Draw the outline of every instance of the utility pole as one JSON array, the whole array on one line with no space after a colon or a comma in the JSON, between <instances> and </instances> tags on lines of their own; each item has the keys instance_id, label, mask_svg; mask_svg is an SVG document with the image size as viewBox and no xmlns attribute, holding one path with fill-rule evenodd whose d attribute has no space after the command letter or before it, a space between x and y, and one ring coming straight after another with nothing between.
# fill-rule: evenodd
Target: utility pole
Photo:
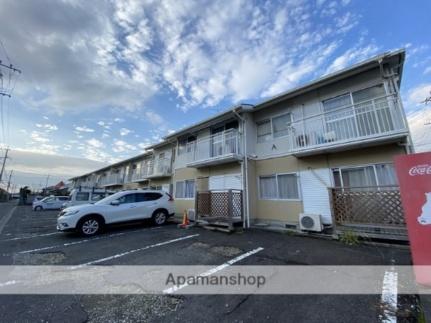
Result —
<instances>
[{"instance_id":1,"label":"utility pole","mask_svg":"<svg viewBox=\"0 0 431 323\"><path fill-rule=\"evenodd\" d=\"M9 188L10 188L12 173L13 175L13 170L11 170L9 176L7 187L6 192L9 193Z\"/></svg>"},{"instance_id":2,"label":"utility pole","mask_svg":"<svg viewBox=\"0 0 431 323\"><path fill-rule=\"evenodd\" d=\"M2 182L2 178L5 166L6 160L8 158L8 154L9 148L7 148L5 154L4 158L3 156L3 160L2 167L0 173L0 183Z\"/></svg>"},{"instance_id":3,"label":"utility pole","mask_svg":"<svg viewBox=\"0 0 431 323\"><path fill-rule=\"evenodd\" d=\"M3 64L1 60L0 61L0 68L2 67L8 69L11 74L12 72L21 74L21 70L16 68L11 64L7 65ZM11 90L13 89L9 89L10 91L7 90L2 87L1 89L0 87L0 96L5 96L10 98L11 96ZM1 68L0 70L0 79L2 79L3 75L1 72Z\"/></svg>"},{"instance_id":4,"label":"utility pole","mask_svg":"<svg viewBox=\"0 0 431 323\"><path fill-rule=\"evenodd\" d=\"M50 177L50 175L48 174L46 179L46 183L45 188L49 187L48 186L48 181Z\"/></svg>"}]
</instances>

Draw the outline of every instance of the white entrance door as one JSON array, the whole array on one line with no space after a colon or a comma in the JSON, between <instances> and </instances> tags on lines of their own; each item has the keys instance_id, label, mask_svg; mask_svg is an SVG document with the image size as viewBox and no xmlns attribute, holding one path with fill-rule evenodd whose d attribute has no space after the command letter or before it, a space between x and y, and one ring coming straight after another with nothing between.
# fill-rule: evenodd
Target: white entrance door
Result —
<instances>
[{"instance_id":1,"label":"white entrance door","mask_svg":"<svg viewBox=\"0 0 431 323\"><path fill-rule=\"evenodd\" d=\"M328 189L331 185L331 174L329 169L325 168L315 169L300 172L300 180L301 184L304 213L316 214L320 214L324 224L331 224L332 220L330 210L330 206Z\"/></svg>"}]
</instances>

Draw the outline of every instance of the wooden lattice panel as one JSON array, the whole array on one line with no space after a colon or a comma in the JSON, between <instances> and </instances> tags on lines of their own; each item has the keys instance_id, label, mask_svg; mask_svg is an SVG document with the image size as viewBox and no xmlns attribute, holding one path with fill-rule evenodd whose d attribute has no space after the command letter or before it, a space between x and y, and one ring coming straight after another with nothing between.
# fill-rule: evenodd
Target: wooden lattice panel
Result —
<instances>
[{"instance_id":1,"label":"wooden lattice panel","mask_svg":"<svg viewBox=\"0 0 431 323\"><path fill-rule=\"evenodd\" d=\"M234 217L238 217L242 218L243 212L243 208L242 191L237 191L230 190L226 191L198 191L196 197L196 210L198 217L205 218L205 220L215 219L223 221L223 220L230 221Z\"/></svg>"},{"instance_id":2,"label":"wooden lattice panel","mask_svg":"<svg viewBox=\"0 0 431 323\"><path fill-rule=\"evenodd\" d=\"M374 188L352 189L332 188L332 205L336 224L363 224L405 227L404 213L401 202L400 194L398 189L390 188Z\"/></svg>"}]
</instances>

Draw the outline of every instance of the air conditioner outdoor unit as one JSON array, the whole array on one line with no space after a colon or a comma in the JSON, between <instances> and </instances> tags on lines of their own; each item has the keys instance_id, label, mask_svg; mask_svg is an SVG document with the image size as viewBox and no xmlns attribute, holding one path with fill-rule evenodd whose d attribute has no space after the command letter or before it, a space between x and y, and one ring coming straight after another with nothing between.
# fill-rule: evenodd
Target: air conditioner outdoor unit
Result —
<instances>
[{"instance_id":1,"label":"air conditioner outdoor unit","mask_svg":"<svg viewBox=\"0 0 431 323\"><path fill-rule=\"evenodd\" d=\"M299 219L300 229L304 231L311 231L320 232L323 230L323 226L321 220L321 218L319 214L306 214L302 213L299 215Z\"/></svg>"},{"instance_id":2,"label":"air conditioner outdoor unit","mask_svg":"<svg viewBox=\"0 0 431 323\"><path fill-rule=\"evenodd\" d=\"M191 221L196 221L196 216L195 209L188 209L187 212L187 216L190 222Z\"/></svg>"}]
</instances>

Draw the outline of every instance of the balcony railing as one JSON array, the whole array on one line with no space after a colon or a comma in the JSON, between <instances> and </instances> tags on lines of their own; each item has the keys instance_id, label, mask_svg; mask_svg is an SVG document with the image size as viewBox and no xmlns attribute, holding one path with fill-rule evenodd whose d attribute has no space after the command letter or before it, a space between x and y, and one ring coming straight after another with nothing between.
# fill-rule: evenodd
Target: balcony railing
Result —
<instances>
[{"instance_id":1,"label":"balcony railing","mask_svg":"<svg viewBox=\"0 0 431 323\"><path fill-rule=\"evenodd\" d=\"M171 159L169 158L156 158L158 159L148 161L144 163L141 167L134 170L129 177L130 181L134 182L141 181L145 180L149 178L169 176L172 174Z\"/></svg>"},{"instance_id":2,"label":"balcony railing","mask_svg":"<svg viewBox=\"0 0 431 323\"><path fill-rule=\"evenodd\" d=\"M332 110L331 111L311 116L292 122L289 128L290 132L288 138L291 151L296 152L317 148L323 148L355 141L370 139L401 132L407 130L399 101L396 96L392 95L380 97L371 99L348 106Z\"/></svg>"},{"instance_id":3,"label":"balcony railing","mask_svg":"<svg viewBox=\"0 0 431 323\"><path fill-rule=\"evenodd\" d=\"M123 174L121 173L113 173L115 174L110 174L106 176L100 178L99 182L99 186L122 185L120 184L123 184Z\"/></svg>"},{"instance_id":4,"label":"balcony railing","mask_svg":"<svg viewBox=\"0 0 431 323\"><path fill-rule=\"evenodd\" d=\"M242 152L241 136L237 129L231 129L209 136L187 144L183 149L183 150L178 157L181 161L191 166L196 165L202 162L202 163L220 160L225 160L231 158L239 158Z\"/></svg>"}]
</instances>

